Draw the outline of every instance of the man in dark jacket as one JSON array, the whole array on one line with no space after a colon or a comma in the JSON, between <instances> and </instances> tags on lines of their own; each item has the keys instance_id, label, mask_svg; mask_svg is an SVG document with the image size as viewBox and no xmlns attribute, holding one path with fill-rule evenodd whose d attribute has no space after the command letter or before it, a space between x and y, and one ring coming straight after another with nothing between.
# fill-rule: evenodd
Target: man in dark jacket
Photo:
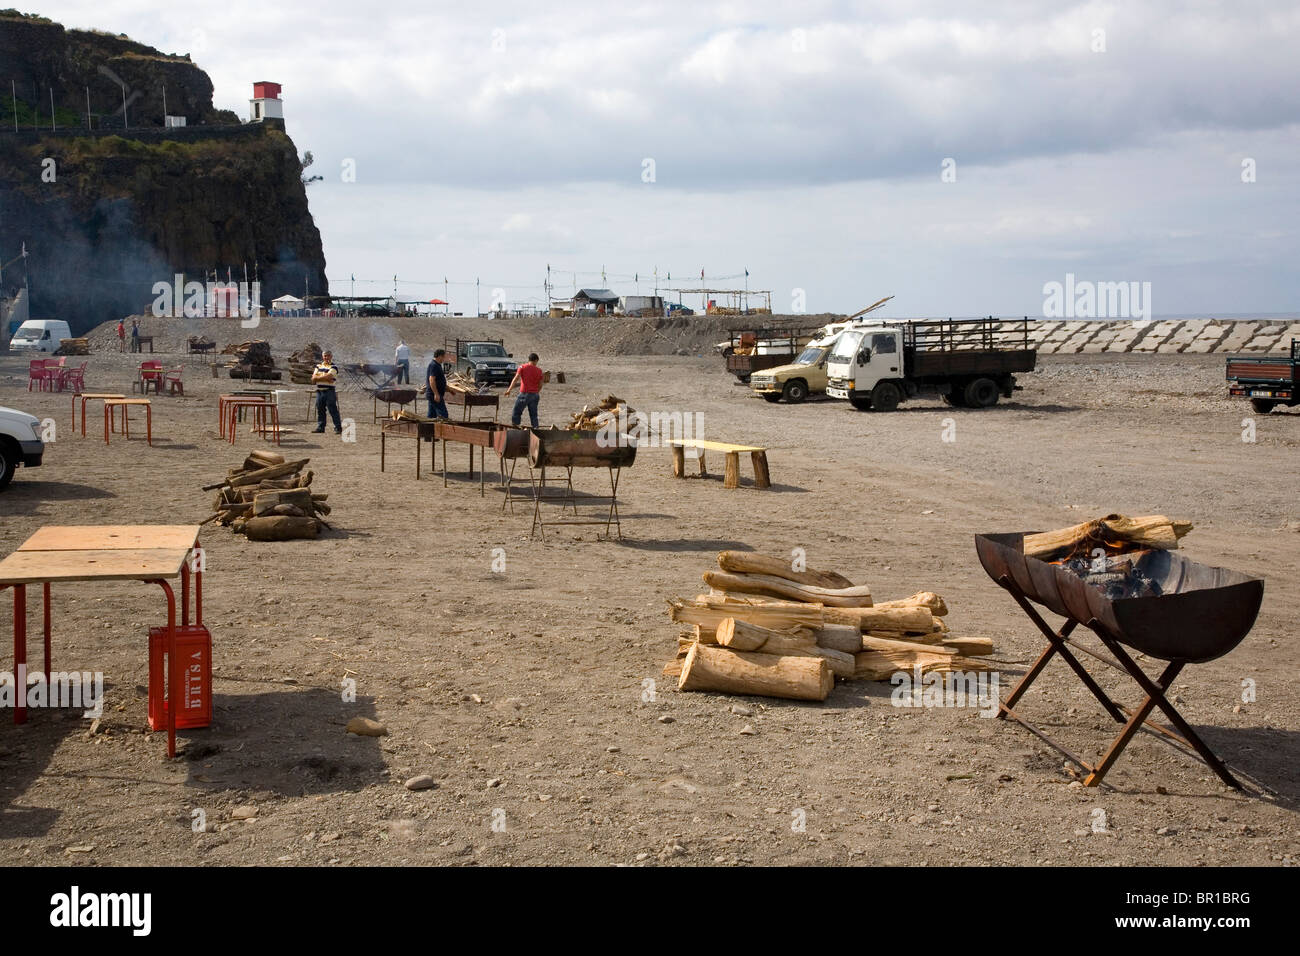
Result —
<instances>
[{"instance_id":1,"label":"man in dark jacket","mask_svg":"<svg viewBox=\"0 0 1300 956\"><path fill-rule=\"evenodd\" d=\"M449 419L449 415L445 402L447 383L443 362L446 354L445 349L437 349L426 371L426 377L428 408L428 417Z\"/></svg>"}]
</instances>

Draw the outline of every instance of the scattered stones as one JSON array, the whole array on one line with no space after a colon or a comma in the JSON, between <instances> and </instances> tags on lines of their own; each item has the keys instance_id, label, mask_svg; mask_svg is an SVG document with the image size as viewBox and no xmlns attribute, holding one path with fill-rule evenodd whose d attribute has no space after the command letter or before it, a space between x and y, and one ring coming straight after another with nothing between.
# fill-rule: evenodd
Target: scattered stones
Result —
<instances>
[{"instance_id":1,"label":"scattered stones","mask_svg":"<svg viewBox=\"0 0 1300 956\"><path fill-rule=\"evenodd\" d=\"M435 788L437 784L433 777L428 774L419 774L408 779L403 783L406 789L412 791L417 791Z\"/></svg>"},{"instance_id":2,"label":"scattered stones","mask_svg":"<svg viewBox=\"0 0 1300 956\"><path fill-rule=\"evenodd\" d=\"M364 717L355 717L348 721L346 728L347 732L355 735L375 737L390 735L387 726L380 722Z\"/></svg>"},{"instance_id":3,"label":"scattered stones","mask_svg":"<svg viewBox=\"0 0 1300 956\"><path fill-rule=\"evenodd\" d=\"M1178 832L1177 829L1167 826L1162 826L1156 830L1156 835L1165 836L1174 835Z\"/></svg>"},{"instance_id":4,"label":"scattered stones","mask_svg":"<svg viewBox=\"0 0 1300 956\"><path fill-rule=\"evenodd\" d=\"M752 725L746 724L738 733L739 735L752 736L758 733L753 727Z\"/></svg>"},{"instance_id":5,"label":"scattered stones","mask_svg":"<svg viewBox=\"0 0 1300 956\"><path fill-rule=\"evenodd\" d=\"M674 722L676 720L671 716L667 715L663 715L658 718L658 722L662 724L669 724Z\"/></svg>"},{"instance_id":6,"label":"scattered stones","mask_svg":"<svg viewBox=\"0 0 1300 956\"><path fill-rule=\"evenodd\" d=\"M745 705L736 703L730 707L730 713L741 716L752 716L754 713L753 709Z\"/></svg>"},{"instance_id":7,"label":"scattered stones","mask_svg":"<svg viewBox=\"0 0 1300 956\"><path fill-rule=\"evenodd\" d=\"M258 811L256 807L252 805L237 806L232 812L231 817L234 820L253 820L257 815Z\"/></svg>"},{"instance_id":8,"label":"scattered stones","mask_svg":"<svg viewBox=\"0 0 1300 956\"><path fill-rule=\"evenodd\" d=\"M621 748L617 746L609 746L606 748L606 752L611 753L616 753L620 752Z\"/></svg>"},{"instance_id":9,"label":"scattered stones","mask_svg":"<svg viewBox=\"0 0 1300 956\"><path fill-rule=\"evenodd\" d=\"M492 789L501 786L503 782L501 778L491 778L486 782L485 789Z\"/></svg>"}]
</instances>

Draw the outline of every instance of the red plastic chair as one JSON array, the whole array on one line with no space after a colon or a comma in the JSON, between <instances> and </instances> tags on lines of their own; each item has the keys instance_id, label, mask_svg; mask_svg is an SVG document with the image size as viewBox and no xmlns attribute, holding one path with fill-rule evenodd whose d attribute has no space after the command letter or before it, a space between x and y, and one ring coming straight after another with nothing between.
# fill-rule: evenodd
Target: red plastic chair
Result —
<instances>
[{"instance_id":1,"label":"red plastic chair","mask_svg":"<svg viewBox=\"0 0 1300 956\"><path fill-rule=\"evenodd\" d=\"M149 360L141 363L139 370L139 386L142 394L147 394L149 387L153 386L155 394L159 393L164 375L162 368L162 362L158 360Z\"/></svg>"},{"instance_id":2,"label":"red plastic chair","mask_svg":"<svg viewBox=\"0 0 1300 956\"><path fill-rule=\"evenodd\" d=\"M88 363L82 363L79 367L63 369L60 384L60 390L70 388L77 392L84 391L85 387L84 382L84 376Z\"/></svg>"},{"instance_id":3,"label":"red plastic chair","mask_svg":"<svg viewBox=\"0 0 1300 956\"><path fill-rule=\"evenodd\" d=\"M29 360L29 376L28 391L30 392L34 383L36 384L38 390L44 390L46 378L45 373L46 359Z\"/></svg>"},{"instance_id":4,"label":"red plastic chair","mask_svg":"<svg viewBox=\"0 0 1300 956\"><path fill-rule=\"evenodd\" d=\"M179 394L183 396L184 392L182 378L183 366L167 371L164 377L164 385L167 387L169 396Z\"/></svg>"}]
</instances>

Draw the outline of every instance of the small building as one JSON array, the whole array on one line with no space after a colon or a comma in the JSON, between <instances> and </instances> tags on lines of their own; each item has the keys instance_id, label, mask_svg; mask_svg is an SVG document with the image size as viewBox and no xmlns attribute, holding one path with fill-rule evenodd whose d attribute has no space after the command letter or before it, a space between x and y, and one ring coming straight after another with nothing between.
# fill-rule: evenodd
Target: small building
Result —
<instances>
[{"instance_id":1,"label":"small building","mask_svg":"<svg viewBox=\"0 0 1300 956\"><path fill-rule=\"evenodd\" d=\"M256 81L253 86L253 97L250 101L250 123L267 122L283 126L284 122L283 104L279 97L282 88L281 84L269 81Z\"/></svg>"},{"instance_id":2,"label":"small building","mask_svg":"<svg viewBox=\"0 0 1300 956\"><path fill-rule=\"evenodd\" d=\"M187 124L187 117L183 116L169 114L165 116L165 128L174 128L185 127Z\"/></svg>"},{"instance_id":3,"label":"small building","mask_svg":"<svg viewBox=\"0 0 1300 956\"><path fill-rule=\"evenodd\" d=\"M294 312L299 311L305 308L305 303L303 299L288 294L272 299L271 306L272 312Z\"/></svg>"},{"instance_id":4,"label":"small building","mask_svg":"<svg viewBox=\"0 0 1300 956\"><path fill-rule=\"evenodd\" d=\"M572 309L575 314L581 311L594 311L601 314L612 313L619 302L619 296L607 289L589 289L580 289L572 298Z\"/></svg>"}]
</instances>

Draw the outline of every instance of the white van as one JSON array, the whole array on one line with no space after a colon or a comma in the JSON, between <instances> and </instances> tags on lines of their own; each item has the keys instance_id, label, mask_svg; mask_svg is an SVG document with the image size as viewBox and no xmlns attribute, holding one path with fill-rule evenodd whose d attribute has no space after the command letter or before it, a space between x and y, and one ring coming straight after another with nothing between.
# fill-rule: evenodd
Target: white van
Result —
<instances>
[{"instance_id":1,"label":"white van","mask_svg":"<svg viewBox=\"0 0 1300 956\"><path fill-rule=\"evenodd\" d=\"M61 339L72 338L68 322L61 320L39 319L30 319L22 324L15 333L9 345L10 350L14 352L32 352L51 353L59 348Z\"/></svg>"}]
</instances>

